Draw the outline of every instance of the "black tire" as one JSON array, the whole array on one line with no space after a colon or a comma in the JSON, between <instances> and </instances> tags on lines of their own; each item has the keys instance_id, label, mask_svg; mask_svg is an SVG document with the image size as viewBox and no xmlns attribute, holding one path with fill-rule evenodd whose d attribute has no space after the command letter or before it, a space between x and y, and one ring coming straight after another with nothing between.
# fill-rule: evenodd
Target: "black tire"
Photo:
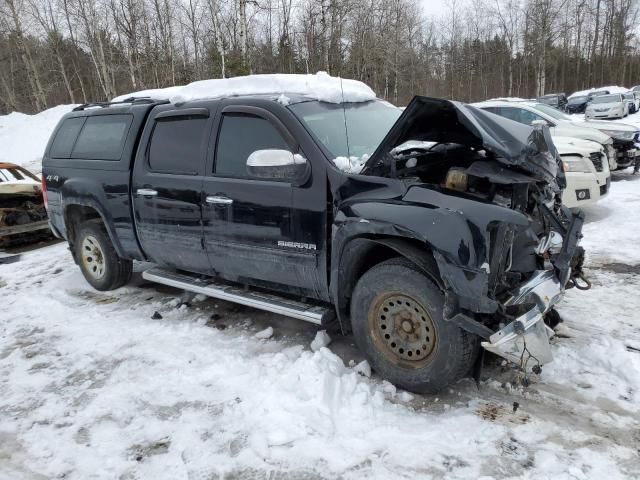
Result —
<instances>
[{"instance_id":1,"label":"black tire","mask_svg":"<svg viewBox=\"0 0 640 480\"><path fill-rule=\"evenodd\" d=\"M114 290L128 283L132 274L132 261L119 257L102 223L89 220L81 225L75 240L75 249L76 259L85 278L95 289L101 291Z\"/></svg>"},{"instance_id":2,"label":"black tire","mask_svg":"<svg viewBox=\"0 0 640 480\"><path fill-rule=\"evenodd\" d=\"M394 258L374 266L359 279L354 290L351 302L351 319L354 339L374 370L387 380L404 389L419 393L436 393L469 373L478 351L478 338L443 319L444 293L414 265L404 258Z\"/></svg>"}]
</instances>

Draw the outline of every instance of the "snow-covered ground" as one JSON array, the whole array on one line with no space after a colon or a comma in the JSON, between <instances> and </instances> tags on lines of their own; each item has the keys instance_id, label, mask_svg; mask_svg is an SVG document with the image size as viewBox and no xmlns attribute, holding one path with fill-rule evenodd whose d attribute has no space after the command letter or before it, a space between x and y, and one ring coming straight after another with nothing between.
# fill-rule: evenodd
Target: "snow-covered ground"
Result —
<instances>
[{"instance_id":1,"label":"snow-covered ground","mask_svg":"<svg viewBox=\"0 0 640 480\"><path fill-rule=\"evenodd\" d=\"M39 174L42 168L41 159L50 136L53 130L62 116L70 111L76 105L60 105L34 115L29 115L17 112L13 112L8 115L0 115L0 162L8 162L21 165L33 172Z\"/></svg>"},{"instance_id":2,"label":"snow-covered ground","mask_svg":"<svg viewBox=\"0 0 640 480\"><path fill-rule=\"evenodd\" d=\"M617 172L608 198L587 210L584 244L587 249L588 274L595 286L588 292L570 290L559 309L565 320L553 345L555 360L526 388L518 385L519 375L497 363L485 369L480 386L466 379L438 396L418 396L399 391L370 372L349 338L333 337L331 344L312 325L216 300L199 298L187 305L180 305L180 292L143 282L138 264L132 285L113 292L95 292L84 280L63 243L27 253L19 263L0 266L0 480L33 479L286 479L357 478L396 479L431 478L536 479L640 479L640 254L637 247L640 236L640 177ZM34 154L17 149L15 156L27 160Z\"/></svg>"},{"instance_id":3,"label":"snow-covered ground","mask_svg":"<svg viewBox=\"0 0 640 480\"><path fill-rule=\"evenodd\" d=\"M630 232L640 227L640 178L623 174L602 206L588 212L585 243L589 248L589 274L595 285L590 292L569 291L560 311L566 319L554 346L555 362L545 367L529 388L515 387L516 373L497 366L486 369L479 389L468 379L439 396L418 396L399 391L369 373L348 339L335 338L329 349L316 342L316 352L309 348L317 333L311 325L207 298L179 307L180 293L143 282L138 273L132 285L107 294L90 289L62 243L26 254L20 262L0 267L0 479L77 479L342 478L434 478L619 479L640 477L640 259Z\"/></svg>"}]
</instances>

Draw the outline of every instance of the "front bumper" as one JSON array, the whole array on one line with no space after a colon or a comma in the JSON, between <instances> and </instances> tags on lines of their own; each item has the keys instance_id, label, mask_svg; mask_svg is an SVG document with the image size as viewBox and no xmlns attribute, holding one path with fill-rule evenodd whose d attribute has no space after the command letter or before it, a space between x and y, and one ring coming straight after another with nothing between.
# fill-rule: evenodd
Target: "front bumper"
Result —
<instances>
[{"instance_id":1,"label":"front bumper","mask_svg":"<svg viewBox=\"0 0 640 480\"><path fill-rule=\"evenodd\" d=\"M504 305L509 306L524 304L533 305L531 309L489 337L489 341L480 343L485 349L502 357L516 364L526 370L530 370L535 366L551 362L553 358L549 341L554 332L544 324L544 316L563 296L564 290L553 270L542 270L536 272L528 282L521 286Z\"/></svg>"},{"instance_id":2,"label":"front bumper","mask_svg":"<svg viewBox=\"0 0 640 480\"><path fill-rule=\"evenodd\" d=\"M597 174L582 172L565 172L567 186L562 194L562 203L569 208L575 208L593 204L608 194L609 186L608 179L609 173L603 174L601 179L596 178L602 174Z\"/></svg>"},{"instance_id":3,"label":"front bumper","mask_svg":"<svg viewBox=\"0 0 640 480\"><path fill-rule=\"evenodd\" d=\"M563 242L560 251L552 257L553 268L535 271L528 281L512 292L510 298L503 303L505 308L520 306L525 313L516 318L496 332L489 336L489 341L480 343L484 348L516 364L525 371L553 360L549 341L554 332L544 324L544 316L560 301L564 294L565 286L571 281L573 276L580 273L582 260L576 261L576 257L580 255L579 241L584 220L584 213L573 213L569 228L560 225L556 225L563 234Z\"/></svg>"},{"instance_id":4,"label":"front bumper","mask_svg":"<svg viewBox=\"0 0 640 480\"><path fill-rule=\"evenodd\" d=\"M605 112L595 112L589 113L588 111L585 115L585 119L611 119L624 118L624 112L614 111L616 112L610 111Z\"/></svg>"}]
</instances>

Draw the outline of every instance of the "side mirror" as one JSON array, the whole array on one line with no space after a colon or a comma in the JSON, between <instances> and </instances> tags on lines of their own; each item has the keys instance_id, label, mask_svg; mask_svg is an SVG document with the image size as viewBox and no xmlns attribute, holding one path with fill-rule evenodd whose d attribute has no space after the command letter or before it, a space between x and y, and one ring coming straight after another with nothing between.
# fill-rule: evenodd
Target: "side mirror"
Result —
<instances>
[{"instance_id":1,"label":"side mirror","mask_svg":"<svg viewBox=\"0 0 640 480\"><path fill-rule=\"evenodd\" d=\"M256 150L248 156L246 163L247 171L251 177L263 179L280 180L280 179L289 180L296 184L301 184L305 182L310 168L306 159L300 155L294 154L288 150L274 149Z\"/></svg>"},{"instance_id":2,"label":"side mirror","mask_svg":"<svg viewBox=\"0 0 640 480\"><path fill-rule=\"evenodd\" d=\"M548 123L544 120L534 120L533 122L532 120L531 126L537 127L540 126L548 126Z\"/></svg>"}]
</instances>

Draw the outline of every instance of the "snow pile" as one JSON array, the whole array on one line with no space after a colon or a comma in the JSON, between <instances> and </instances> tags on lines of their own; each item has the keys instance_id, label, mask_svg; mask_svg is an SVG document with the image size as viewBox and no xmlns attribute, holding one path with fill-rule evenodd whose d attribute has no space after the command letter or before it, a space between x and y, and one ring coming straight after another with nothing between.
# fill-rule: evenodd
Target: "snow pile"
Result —
<instances>
[{"instance_id":1,"label":"snow pile","mask_svg":"<svg viewBox=\"0 0 640 480\"><path fill-rule=\"evenodd\" d=\"M590 93L596 91L608 90L611 94L620 93L627 93L630 91L628 88L619 86L605 86L603 87L593 88L572 93L568 98L578 97L582 96L586 96Z\"/></svg>"},{"instance_id":2,"label":"snow pile","mask_svg":"<svg viewBox=\"0 0 640 480\"><path fill-rule=\"evenodd\" d=\"M260 339L268 339L272 337L274 333L274 329L270 326L265 329L258 332L254 335L255 338Z\"/></svg>"},{"instance_id":3,"label":"snow pile","mask_svg":"<svg viewBox=\"0 0 640 480\"><path fill-rule=\"evenodd\" d=\"M348 157L342 156L336 157L333 161L334 165L341 170L348 173L352 173L356 174L360 172L363 168L365 164L370 157L370 155L364 154L363 156L359 157L352 156Z\"/></svg>"},{"instance_id":4,"label":"snow pile","mask_svg":"<svg viewBox=\"0 0 640 480\"><path fill-rule=\"evenodd\" d=\"M194 82L183 87L170 87L166 89L161 89L130 93L116 97L113 101L120 101L133 97L152 97L161 100L169 100L173 103L180 103L193 100L212 99L234 96L269 94L280 95L279 100L283 104L285 99L284 94L295 94L330 103L353 102L362 102L375 99L375 94L372 89L360 81L329 76L325 71L314 74L265 74L244 76L222 79L211 79Z\"/></svg>"},{"instance_id":5,"label":"snow pile","mask_svg":"<svg viewBox=\"0 0 640 480\"><path fill-rule=\"evenodd\" d=\"M16 112L0 117L0 162L8 162L20 165L35 173L40 173L42 169L41 163L43 154L51 134L55 128L62 116L72 110L77 105L60 105L34 115L29 115Z\"/></svg>"},{"instance_id":6,"label":"snow pile","mask_svg":"<svg viewBox=\"0 0 640 480\"><path fill-rule=\"evenodd\" d=\"M331 343L331 339L325 330L322 330L317 332L315 337L313 341L311 342L310 346L313 351L318 351L322 348L327 347Z\"/></svg>"}]
</instances>

